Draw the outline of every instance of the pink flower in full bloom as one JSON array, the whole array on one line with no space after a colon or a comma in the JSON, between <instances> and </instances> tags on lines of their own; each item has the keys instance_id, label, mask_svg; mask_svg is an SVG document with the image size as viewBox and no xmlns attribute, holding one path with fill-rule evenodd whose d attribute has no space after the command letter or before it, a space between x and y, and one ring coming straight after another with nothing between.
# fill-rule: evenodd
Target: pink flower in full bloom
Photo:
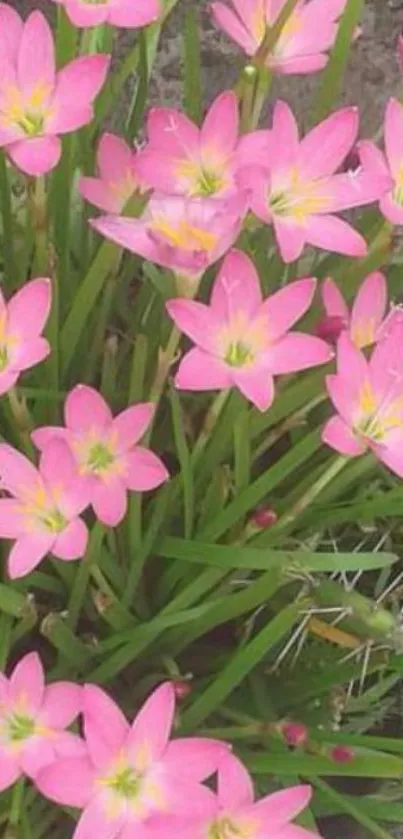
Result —
<instances>
[{"instance_id":1,"label":"pink flower in full bloom","mask_svg":"<svg viewBox=\"0 0 403 839\"><path fill-rule=\"evenodd\" d=\"M273 126L269 141L266 167L251 165L239 173L243 185L251 190L251 208L260 219L273 225L278 244L283 260L288 263L299 258L306 244L353 256L364 256L367 250L365 240L346 222L333 213L379 200L390 186L391 181L387 173L376 173L363 167L354 172L335 173L339 168L355 143L358 127L358 113L356 108L345 108L336 112L314 128L300 141L296 121L288 105L280 100L274 107Z\"/></svg>"},{"instance_id":2,"label":"pink flower in full bloom","mask_svg":"<svg viewBox=\"0 0 403 839\"><path fill-rule=\"evenodd\" d=\"M326 340L326 327L328 327L328 339L333 344L343 330L347 330L354 344L359 348L364 348L376 342L382 333L382 329L390 319L385 317L387 305L387 289L385 277L381 272L373 272L365 278L357 294L350 312L342 294L336 284L331 278L327 278L322 285L321 292L326 315L320 322L317 328L317 334Z\"/></svg>"},{"instance_id":3,"label":"pink flower in full bloom","mask_svg":"<svg viewBox=\"0 0 403 839\"><path fill-rule=\"evenodd\" d=\"M147 128L149 141L138 157L138 170L147 185L162 192L184 195L191 197L210 197L228 196L238 190L235 178L237 168L246 156L245 139L239 139L239 117L237 97L233 91L226 91L218 96L210 107L201 129L185 115L175 109L161 108L152 108L149 114Z\"/></svg>"},{"instance_id":4,"label":"pink flower in full bloom","mask_svg":"<svg viewBox=\"0 0 403 839\"><path fill-rule=\"evenodd\" d=\"M234 243L241 229L242 221L247 209L246 195L240 194L227 200L202 199L188 199L181 196L168 196L154 193L141 219L110 216L102 217L92 222L92 226L105 237L152 262L171 269L178 275L197 278L212 264L218 260Z\"/></svg>"},{"instance_id":5,"label":"pink flower in full bloom","mask_svg":"<svg viewBox=\"0 0 403 839\"><path fill-rule=\"evenodd\" d=\"M399 476L403 476L403 324L398 324L376 344L369 361L345 332L340 336L337 348L337 374L327 376L326 383L330 398L338 413L326 423L322 433L322 440L344 456L359 456L369 449L387 466Z\"/></svg>"},{"instance_id":6,"label":"pink flower in full bloom","mask_svg":"<svg viewBox=\"0 0 403 839\"><path fill-rule=\"evenodd\" d=\"M284 26L278 39L273 48L265 58L266 65L276 72L284 74L303 74L312 73L323 68L328 60L327 51L332 48L337 34L338 21L344 10L347 0L300 0ZM254 56L262 45L267 31L274 25L287 0L230 0L230 3L214 2L212 8L213 17L218 26L223 30L250 56Z\"/></svg>"},{"instance_id":7,"label":"pink flower in full bloom","mask_svg":"<svg viewBox=\"0 0 403 839\"><path fill-rule=\"evenodd\" d=\"M87 201L105 212L119 214L136 191L142 188L137 172L136 166L138 158L135 153L123 139L112 134L104 133L100 141L97 152L97 158L99 173L99 177L81 177L79 183L79 192Z\"/></svg>"},{"instance_id":8,"label":"pink flower in full bloom","mask_svg":"<svg viewBox=\"0 0 403 839\"><path fill-rule=\"evenodd\" d=\"M0 394L6 393L14 386L22 372L36 365L46 358L50 352L49 342L41 336L49 314L51 302L51 290L50 279L40 278L27 283L6 302L0 290Z\"/></svg>"},{"instance_id":9,"label":"pink flower in full bloom","mask_svg":"<svg viewBox=\"0 0 403 839\"><path fill-rule=\"evenodd\" d=\"M65 405L65 427L46 427L35 430L31 436L36 446L45 453L51 440L60 439L68 445L74 458L77 480L85 483L90 501L99 520L110 526L115 526L124 519L127 507L127 490L141 492L155 488L168 479L168 472L159 458L152 451L137 445L152 420L154 406L150 403L142 403L129 407L114 418L107 403L97 391L85 385L77 385L68 395Z\"/></svg>"},{"instance_id":10,"label":"pink flower in full bloom","mask_svg":"<svg viewBox=\"0 0 403 839\"><path fill-rule=\"evenodd\" d=\"M82 697L82 690L79 686L69 682L58 682L45 686L44 673L40 658L36 653L29 653L16 664L9 678L0 672L0 790L4 791L23 775L33 778L45 767L51 764L59 757L78 757L84 754L84 745L79 737L65 730L74 720L81 711Z\"/></svg>"},{"instance_id":11,"label":"pink flower in full bloom","mask_svg":"<svg viewBox=\"0 0 403 839\"><path fill-rule=\"evenodd\" d=\"M241 836L245 839L319 839L318 835L293 823L293 819L301 813L308 804L311 797L311 787L304 785L291 787L268 795L255 801L252 779L243 764L232 753L228 753L221 759L218 769L218 792L214 814L206 813L191 820L172 818L166 818L165 825L160 817L156 831L157 836L174 836L178 839L204 839L208 837L231 837Z\"/></svg>"},{"instance_id":12,"label":"pink flower in full bloom","mask_svg":"<svg viewBox=\"0 0 403 839\"><path fill-rule=\"evenodd\" d=\"M181 298L168 300L167 309L178 328L197 344L181 360L175 382L177 388L191 390L210 390L236 387L262 411L268 410L274 398L274 375L302 370L328 361L334 355L328 345L317 337L297 332L288 334L291 327L308 309L315 291L316 281L311 278L295 281L263 301L258 277L253 264L246 255L233 249L226 257L213 288L210 305Z\"/></svg>"},{"instance_id":13,"label":"pink flower in full bloom","mask_svg":"<svg viewBox=\"0 0 403 839\"><path fill-rule=\"evenodd\" d=\"M171 683L165 683L154 691L130 725L110 697L95 685L84 686L84 733L88 751L87 758L59 760L41 773L35 782L42 793L58 803L79 808L84 811L72 839L95 836L99 839L128 839L134 836L144 839L147 835L147 819L156 814L174 814L197 818L215 811L215 794L199 783L216 771L219 761L228 748L225 744L202 738L186 738L169 741L175 709L175 692Z\"/></svg>"},{"instance_id":14,"label":"pink flower in full bloom","mask_svg":"<svg viewBox=\"0 0 403 839\"><path fill-rule=\"evenodd\" d=\"M371 141L364 141L359 144L358 151L363 166L372 171L375 178L388 175L391 179L390 190L380 198L380 209L384 216L394 225L403 225L403 146L401 140L403 133L403 106L397 99L391 98L387 104L385 117L384 132L385 154Z\"/></svg>"},{"instance_id":15,"label":"pink flower in full bloom","mask_svg":"<svg viewBox=\"0 0 403 839\"><path fill-rule=\"evenodd\" d=\"M49 551L62 560L74 560L84 556L88 535L86 524L78 517L88 504L87 490L77 479L74 460L65 442L56 439L50 443L42 454L38 469L22 454L7 444L0 444L0 475L1 487L9 493L10 498L0 498L0 538L16 540L8 558L8 572L12 579L24 576L34 569Z\"/></svg>"},{"instance_id":16,"label":"pink flower in full bloom","mask_svg":"<svg viewBox=\"0 0 403 839\"><path fill-rule=\"evenodd\" d=\"M57 73L52 32L43 15L38 11L33 12L24 24L16 12L8 5L0 2L0 43L2 62L0 84L0 147L5 147L14 164L25 173L32 176L40 176L54 168L58 163L61 152L61 143L59 135L71 132L90 122L93 116L92 103L103 84L109 65L109 56L97 55L75 59Z\"/></svg>"},{"instance_id":17,"label":"pink flower in full bloom","mask_svg":"<svg viewBox=\"0 0 403 839\"><path fill-rule=\"evenodd\" d=\"M128 28L140 28L156 21L161 12L160 0L52 0L64 7L69 18L74 25L81 28L92 27L107 23L113 26Z\"/></svg>"}]
</instances>

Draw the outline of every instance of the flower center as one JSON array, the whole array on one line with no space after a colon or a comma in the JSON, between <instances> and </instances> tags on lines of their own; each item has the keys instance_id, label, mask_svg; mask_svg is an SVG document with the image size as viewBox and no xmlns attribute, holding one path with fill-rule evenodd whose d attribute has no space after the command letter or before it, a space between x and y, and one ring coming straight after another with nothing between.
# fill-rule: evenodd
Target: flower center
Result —
<instances>
[{"instance_id":1,"label":"flower center","mask_svg":"<svg viewBox=\"0 0 403 839\"><path fill-rule=\"evenodd\" d=\"M403 425L402 413L403 403L402 399L393 395L393 390L385 395L384 399L379 403L371 386L368 382L365 382L361 389L359 401L360 415L355 424L355 431L359 434L375 443L381 443L387 434L394 429L399 428Z\"/></svg>"},{"instance_id":2,"label":"flower center","mask_svg":"<svg viewBox=\"0 0 403 839\"><path fill-rule=\"evenodd\" d=\"M121 797L130 801L137 797L140 789L141 779L133 770L130 766L125 766L106 782L106 786Z\"/></svg>"},{"instance_id":3,"label":"flower center","mask_svg":"<svg viewBox=\"0 0 403 839\"><path fill-rule=\"evenodd\" d=\"M223 817L223 818L215 820L211 825L208 832L209 839L232 839L235 837L246 837L248 834L240 829L229 817Z\"/></svg>"},{"instance_id":4,"label":"flower center","mask_svg":"<svg viewBox=\"0 0 403 839\"><path fill-rule=\"evenodd\" d=\"M98 442L93 445L89 451L87 461L87 466L89 470L98 475L108 470L114 461L114 456L105 444Z\"/></svg>"},{"instance_id":5,"label":"flower center","mask_svg":"<svg viewBox=\"0 0 403 839\"><path fill-rule=\"evenodd\" d=\"M198 178L194 193L195 196L204 197L209 197L219 192L223 184L222 178L216 173L205 169L200 169Z\"/></svg>"},{"instance_id":6,"label":"flower center","mask_svg":"<svg viewBox=\"0 0 403 839\"><path fill-rule=\"evenodd\" d=\"M242 367L253 362L254 358L254 354L248 346L241 341L237 341L230 344L225 355L225 362L232 367Z\"/></svg>"},{"instance_id":7,"label":"flower center","mask_svg":"<svg viewBox=\"0 0 403 839\"><path fill-rule=\"evenodd\" d=\"M18 743L24 741L34 734L36 725L32 718L17 713L12 715L8 720L8 736L11 743Z\"/></svg>"},{"instance_id":8,"label":"flower center","mask_svg":"<svg viewBox=\"0 0 403 839\"><path fill-rule=\"evenodd\" d=\"M43 133L44 125L45 120L43 115L39 113L33 113L27 112L17 120L18 126L25 132L27 136L32 137L37 136Z\"/></svg>"},{"instance_id":9,"label":"flower center","mask_svg":"<svg viewBox=\"0 0 403 839\"><path fill-rule=\"evenodd\" d=\"M63 531L66 527L68 523L66 519L60 511L56 508L52 509L54 510L47 511L43 514L39 514L39 518L41 522L45 527L45 528L53 533L59 533Z\"/></svg>"}]
</instances>

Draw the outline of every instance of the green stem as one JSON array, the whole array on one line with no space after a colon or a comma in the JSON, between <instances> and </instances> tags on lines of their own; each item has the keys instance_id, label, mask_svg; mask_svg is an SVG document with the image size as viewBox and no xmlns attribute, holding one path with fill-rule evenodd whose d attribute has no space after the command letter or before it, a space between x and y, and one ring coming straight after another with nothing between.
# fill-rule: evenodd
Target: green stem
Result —
<instances>
[{"instance_id":1,"label":"green stem","mask_svg":"<svg viewBox=\"0 0 403 839\"><path fill-rule=\"evenodd\" d=\"M16 783L13 790L11 806L9 820L9 826L12 828L16 828L20 825L21 811L22 806L23 802L24 792L24 779L20 778Z\"/></svg>"},{"instance_id":2,"label":"green stem","mask_svg":"<svg viewBox=\"0 0 403 839\"><path fill-rule=\"evenodd\" d=\"M35 245L33 267L32 272L34 276L46 276L49 271L48 237L47 224L47 210L46 187L45 176L37 178L34 182L29 185L30 206L32 218L32 224L35 240Z\"/></svg>"},{"instance_id":3,"label":"green stem","mask_svg":"<svg viewBox=\"0 0 403 839\"><path fill-rule=\"evenodd\" d=\"M192 453L192 464L195 465L202 453L214 429L228 399L230 392L229 390L223 390L214 399L207 413L201 430Z\"/></svg>"},{"instance_id":4,"label":"green stem","mask_svg":"<svg viewBox=\"0 0 403 839\"><path fill-rule=\"evenodd\" d=\"M97 521L90 535L87 551L78 568L71 593L66 622L69 628L74 631L77 625L85 598L88 585L92 571L92 566L96 562L97 556L100 550L105 533L105 527Z\"/></svg>"},{"instance_id":5,"label":"green stem","mask_svg":"<svg viewBox=\"0 0 403 839\"><path fill-rule=\"evenodd\" d=\"M25 398L19 396L16 388L12 388L7 395L12 415L15 421L15 424L25 449L29 454L33 453L34 449L30 439L30 433L34 426L32 418L26 404Z\"/></svg>"},{"instance_id":6,"label":"green stem","mask_svg":"<svg viewBox=\"0 0 403 839\"><path fill-rule=\"evenodd\" d=\"M5 279L8 287L12 289L18 284L18 280L14 249L14 234L11 199L11 191L6 162L5 154L2 150L0 153L0 202L2 218L3 232L3 251Z\"/></svg>"},{"instance_id":7,"label":"green stem","mask_svg":"<svg viewBox=\"0 0 403 839\"><path fill-rule=\"evenodd\" d=\"M291 509L282 516L272 530L273 534L276 534L280 531L288 529L295 521L320 494L325 488L338 474L345 466L349 462L349 458L341 455L336 458L320 477L298 500Z\"/></svg>"}]
</instances>

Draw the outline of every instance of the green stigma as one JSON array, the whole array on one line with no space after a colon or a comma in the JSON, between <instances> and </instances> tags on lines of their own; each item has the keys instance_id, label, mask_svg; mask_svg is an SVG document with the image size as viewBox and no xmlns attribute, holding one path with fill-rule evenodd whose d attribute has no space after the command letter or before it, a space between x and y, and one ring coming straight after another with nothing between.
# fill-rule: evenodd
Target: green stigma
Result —
<instances>
[{"instance_id":1,"label":"green stigma","mask_svg":"<svg viewBox=\"0 0 403 839\"><path fill-rule=\"evenodd\" d=\"M393 199L399 206L403 206L403 185L397 185L394 190L393 195Z\"/></svg>"},{"instance_id":2,"label":"green stigma","mask_svg":"<svg viewBox=\"0 0 403 839\"><path fill-rule=\"evenodd\" d=\"M89 451L87 463L88 468L94 473L99 474L107 470L114 463L114 457L106 446L101 443L96 443Z\"/></svg>"},{"instance_id":3,"label":"green stigma","mask_svg":"<svg viewBox=\"0 0 403 839\"><path fill-rule=\"evenodd\" d=\"M208 197L216 194L222 188L222 180L220 176L214 172L203 169L201 169L199 175L196 188L194 192L194 196L204 197Z\"/></svg>"},{"instance_id":4,"label":"green stigma","mask_svg":"<svg viewBox=\"0 0 403 839\"><path fill-rule=\"evenodd\" d=\"M140 779L130 767L126 767L110 779L107 784L108 787L122 797L129 800L134 798L139 794Z\"/></svg>"},{"instance_id":5,"label":"green stigma","mask_svg":"<svg viewBox=\"0 0 403 839\"><path fill-rule=\"evenodd\" d=\"M8 720L8 732L10 741L14 743L22 742L32 736L35 731L35 723L31 718L21 715L15 714Z\"/></svg>"},{"instance_id":6,"label":"green stigma","mask_svg":"<svg viewBox=\"0 0 403 839\"><path fill-rule=\"evenodd\" d=\"M31 113L27 112L18 122L18 124L26 134L30 137L38 136L43 133L44 125L44 119L43 115Z\"/></svg>"},{"instance_id":7,"label":"green stigma","mask_svg":"<svg viewBox=\"0 0 403 839\"><path fill-rule=\"evenodd\" d=\"M240 341L231 344L230 345L225 356L225 362L232 367L241 367L252 362L254 358L253 354L249 348Z\"/></svg>"},{"instance_id":8,"label":"green stigma","mask_svg":"<svg viewBox=\"0 0 403 839\"><path fill-rule=\"evenodd\" d=\"M41 519L46 529L54 533L59 533L63 531L66 527L68 522L61 512L56 508L50 511Z\"/></svg>"},{"instance_id":9,"label":"green stigma","mask_svg":"<svg viewBox=\"0 0 403 839\"><path fill-rule=\"evenodd\" d=\"M213 822L208 831L209 839L232 839L232 837L240 837L243 835L237 826L228 818L222 818Z\"/></svg>"},{"instance_id":10,"label":"green stigma","mask_svg":"<svg viewBox=\"0 0 403 839\"><path fill-rule=\"evenodd\" d=\"M8 354L8 350L6 346L0 346L0 372L3 372L7 366L9 361Z\"/></svg>"},{"instance_id":11,"label":"green stigma","mask_svg":"<svg viewBox=\"0 0 403 839\"><path fill-rule=\"evenodd\" d=\"M289 214L289 200L288 195L284 193L279 192L277 193L269 194L268 201L269 207L274 214L280 216Z\"/></svg>"}]
</instances>

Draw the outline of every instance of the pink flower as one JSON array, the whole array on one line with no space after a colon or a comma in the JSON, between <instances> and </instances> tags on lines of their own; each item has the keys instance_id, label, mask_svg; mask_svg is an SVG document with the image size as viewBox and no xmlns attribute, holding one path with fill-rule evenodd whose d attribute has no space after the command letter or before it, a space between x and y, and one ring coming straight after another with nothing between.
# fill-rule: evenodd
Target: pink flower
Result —
<instances>
[{"instance_id":1,"label":"pink flower","mask_svg":"<svg viewBox=\"0 0 403 839\"><path fill-rule=\"evenodd\" d=\"M51 288L49 279L41 278L27 283L6 303L0 290L0 395L8 392L15 384L23 371L32 367L44 360L50 354L50 347L48 341L41 336L49 314L51 302Z\"/></svg>"},{"instance_id":2,"label":"pink flower","mask_svg":"<svg viewBox=\"0 0 403 839\"><path fill-rule=\"evenodd\" d=\"M333 46L337 33L337 23L344 10L347 0L300 0L288 19L273 49L266 57L266 65L278 73L287 74L301 74L312 73L323 68L328 61L327 52ZM276 21L287 0L230 0L230 5L219 2L212 3L212 11L215 22L223 30L250 56L254 56L262 45L267 31Z\"/></svg>"},{"instance_id":3,"label":"pink flower","mask_svg":"<svg viewBox=\"0 0 403 839\"><path fill-rule=\"evenodd\" d=\"M201 129L187 117L177 110L165 108L155 108L150 111L147 126L149 142L138 157L138 170L147 185L162 192L197 197L229 196L238 190L235 180L236 170L242 160L244 140L239 140L239 119L237 98L233 91L226 91L216 98L206 116Z\"/></svg>"},{"instance_id":4,"label":"pink flower","mask_svg":"<svg viewBox=\"0 0 403 839\"><path fill-rule=\"evenodd\" d=\"M139 28L147 25L157 20L160 14L160 0L121 0L53 0L53 2L63 5L69 18L74 25L81 28L92 27L107 23L114 26L128 28Z\"/></svg>"},{"instance_id":5,"label":"pink flower","mask_svg":"<svg viewBox=\"0 0 403 839\"><path fill-rule=\"evenodd\" d=\"M306 243L328 250L355 256L363 256L367 249L364 239L342 219L334 216L335 212L373 202L381 197L391 184L386 173L375 173L362 168L355 172L334 174L354 144L358 129L358 111L354 108L345 108L335 113L314 128L300 142L296 120L285 102L277 102L274 109L273 128L269 142L266 167L247 166L240 174L241 183L251 190L251 208L260 219L273 225L278 244L283 260L288 263L299 258Z\"/></svg>"},{"instance_id":6,"label":"pink flower","mask_svg":"<svg viewBox=\"0 0 403 839\"><path fill-rule=\"evenodd\" d=\"M89 500L99 520L110 526L115 526L123 520L127 507L127 490L141 492L155 488L168 479L168 472L158 457L149 450L137 445L152 420L154 406L150 403L142 403L129 407L114 418L107 403L97 391L85 385L78 385L68 395L65 405L65 428L47 427L36 429L31 436L35 445L45 453L50 442L56 438L68 445L73 456L77 480L84 483Z\"/></svg>"},{"instance_id":7,"label":"pink flower","mask_svg":"<svg viewBox=\"0 0 403 839\"><path fill-rule=\"evenodd\" d=\"M102 55L78 58L56 73L53 37L51 30L43 15L38 11L33 12L24 24L13 9L1 2L0 7L0 26L3 36L0 46L7 40L7 47L2 53L2 69L0 83L0 146L5 147L15 165L28 175L40 176L54 168L58 163L61 152L60 134L71 132L90 122L93 116L92 103L103 84L109 65L109 57Z\"/></svg>"},{"instance_id":8,"label":"pink flower","mask_svg":"<svg viewBox=\"0 0 403 839\"><path fill-rule=\"evenodd\" d=\"M375 343L382 332L382 328L389 320L389 316L384 320L387 304L387 287L384 275L379 272L373 272L365 278L357 294L350 312L346 303L336 284L331 278L327 278L324 282L321 289L322 298L328 322L332 321L335 328L337 320L339 324L338 333L334 327L331 337L331 343L335 341L343 330L347 330L353 343L359 348L363 348ZM324 339L325 319L319 323L317 333Z\"/></svg>"},{"instance_id":9,"label":"pink flower","mask_svg":"<svg viewBox=\"0 0 403 839\"><path fill-rule=\"evenodd\" d=\"M142 189L137 171L137 162L138 158L134 152L123 139L112 134L104 133L100 141L97 152L97 160L100 177L81 177L79 183L79 193L91 204L109 213L119 214L136 191Z\"/></svg>"},{"instance_id":10,"label":"pink flower","mask_svg":"<svg viewBox=\"0 0 403 839\"><path fill-rule=\"evenodd\" d=\"M205 839L205 837L230 837L241 836L245 839L319 839L317 835L293 823L292 820L302 812L308 804L311 797L311 788L307 786L296 786L270 794L255 802L252 780L245 767L234 755L228 753L221 759L218 769L218 793L214 814L206 813L198 817L196 813L192 820L174 818L158 819L157 835L174 836L178 839Z\"/></svg>"},{"instance_id":11,"label":"pink flower","mask_svg":"<svg viewBox=\"0 0 403 839\"><path fill-rule=\"evenodd\" d=\"M380 209L384 216L394 225L403 225L403 147L401 141L403 129L403 105L396 99L391 98L387 104L384 128L384 136L386 159L384 154L370 141L361 142L358 149L361 162L376 178L389 175L391 179L391 188L380 200Z\"/></svg>"},{"instance_id":12,"label":"pink flower","mask_svg":"<svg viewBox=\"0 0 403 839\"><path fill-rule=\"evenodd\" d=\"M92 221L92 226L105 237L153 262L171 269L177 274L197 278L212 264L218 260L234 243L240 231L243 218L247 208L247 201L243 194L227 200L217 201L213 199L189 199L178 196L155 195L151 199L142 217L138 219L108 216Z\"/></svg>"},{"instance_id":13,"label":"pink flower","mask_svg":"<svg viewBox=\"0 0 403 839\"><path fill-rule=\"evenodd\" d=\"M23 775L33 778L45 767L51 764L58 758L66 756L79 757L84 753L84 746L79 737L65 731L81 711L82 692L79 686L69 682L56 682L46 687L44 680L44 673L40 658L36 653L29 653L18 662L9 678L0 672L0 790L4 791Z\"/></svg>"},{"instance_id":14,"label":"pink flower","mask_svg":"<svg viewBox=\"0 0 403 839\"><path fill-rule=\"evenodd\" d=\"M78 839L95 836L99 839L129 839L133 836L147 837L147 820L151 815L172 813L196 818L213 812L215 807L215 795L199 783L216 770L220 759L229 748L224 744L202 738L179 739L169 742L175 707L175 695L173 686L167 682L154 691L130 726L110 697L94 684L84 687L84 732L89 756L79 759L62 759L41 773L36 782L41 792L56 803L81 808L83 812L73 838Z\"/></svg>"},{"instance_id":15,"label":"pink flower","mask_svg":"<svg viewBox=\"0 0 403 839\"><path fill-rule=\"evenodd\" d=\"M76 560L85 554L88 535L86 525L78 516L89 503L85 488L77 480L74 461L66 443L56 439L48 445L41 456L39 470L22 454L7 444L0 444L0 474L1 486L12 497L0 499L0 538L16 540L8 558L8 573L12 579L24 576L34 569L49 551L62 560Z\"/></svg>"},{"instance_id":16,"label":"pink flower","mask_svg":"<svg viewBox=\"0 0 403 839\"><path fill-rule=\"evenodd\" d=\"M291 327L308 309L315 291L316 281L310 278L296 281L263 301L258 277L253 264L246 255L233 249L226 257L213 288L210 305L185 299L173 299L167 302L167 310L178 328L193 340L196 346L181 359L175 382L177 388L200 391L236 387L262 411L268 410L274 398L274 375L302 370L328 361L332 356L332 350L317 337L296 332L287 334Z\"/></svg>"},{"instance_id":17,"label":"pink flower","mask_svg":"<svg viewBox=\"0 0 403 839\"><path fill-rule=\"evenodd\" d=\"M327 422L322 433L322 440L344 456L359 456L369 449L396 474L403 478L403 359L402 355L403 339L403 326L398 324L377 343L369 361L345 333L340 336L337 349L337 374L327 376L326 383L329 396L338 413Z\"/></svg>"}]
</instances>

